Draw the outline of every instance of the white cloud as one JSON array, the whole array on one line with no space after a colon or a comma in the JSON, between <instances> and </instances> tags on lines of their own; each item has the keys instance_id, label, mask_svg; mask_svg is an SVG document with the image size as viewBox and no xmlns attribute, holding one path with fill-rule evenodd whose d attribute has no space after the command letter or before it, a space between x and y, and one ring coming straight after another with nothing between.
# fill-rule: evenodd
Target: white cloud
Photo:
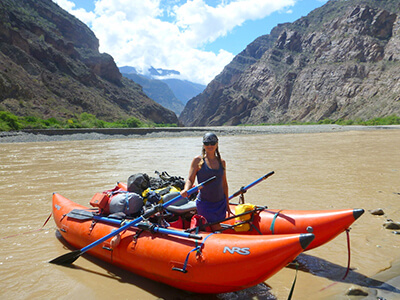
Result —
<instances>
[{"instance_id":1,"label":"white cloud","mask_svg":"<svg viewBox=\"0 0 400 300\"><path fill-rule=\"evenodd\" d=\"M175 6L174 10L177 22L176 23L184 32L183 36L193 44L200 43L200 44L214 41L218 38L225 35L237 26L241 26L246 20L255 20L264 18L274 12L288 6L294 5L295 0L240 0L222 3L214 7L208 5L202 0L191 0L180 6Z\"/></svg>"},{"instance_id":2,"label":"white cloud","mask_svg":"<svg viewBox=\"0 0 400 300\"><path fill-rule=\"evenodd\" d=\"M185 79L205 84L211 81L233 59L234 55L222 49L217 53L202 50L204 46L227 34L237 26L241 26L246 20L254 20L263 18L274 12L293 6L296 0L249 0L221 1L216 7L208 5L204 0L189 0L184 2L165 0L96 0L94 12L88 12L83 9L76 9L75 4L67 0L53 0L66 10L88 25L93 30L100 42L100 51L111 54L119 66L129 65L144 70L151 66L158 68L173 69L179 71Z\"/></svg>"}]
</instances>

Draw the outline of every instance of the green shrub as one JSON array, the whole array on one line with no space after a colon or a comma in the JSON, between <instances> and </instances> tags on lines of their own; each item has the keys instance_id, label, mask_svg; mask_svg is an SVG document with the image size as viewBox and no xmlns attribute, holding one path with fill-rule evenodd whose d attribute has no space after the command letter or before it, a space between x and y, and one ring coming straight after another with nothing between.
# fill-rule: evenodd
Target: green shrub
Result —
<instances>
[{"instance_id":1,"label":"green shrub","mask_svg":"<svg viewBox=\"0 0 400 300\"><path fill-rule=\"evenodd\" d=\"M134 117L132 117L128 118L125 122L125 124L126 124L128 128L137 128L141 126L142 122L138 119Z\"/></svg>"},{"instance_id":2,"label":"green shrub","mask_svg":"<svg viewBox=\"0 0 400 300\"><path fill-rule=\"evenodd\" d=\"M80 128L80 126L79 122L75 119L68 119L66 124L66 128Z\"/></svg>"},{"instance_id":3,"label":"green shrub","mask_svg":"<svg viewBox=\"0 0 400 300\"><path fill-rule=\"evenodd\" d=\"M23 120L27 123L35 123L40 122L40 119L34 116L27 116L23 117Z\"/></svg>"},{"instance_id":4,"label":"green shrub","mask_svg":"<svg viewBox=\"0 0 400 300\"><path fill-rule=\"evenodd\" d=\"M55 118L53 117L46 120L46 121L49 125L53 126L56 125L60 125L61 123Z\"/></svg>"},{"instance_id":5,"label":"green shrub","mask_svg":"<svg viewBox=\"0 0 400 300\"><path fill-rule=\"evenodd\" d=\"M22 126L20 122L19 121L18 117L8 112L4 111L0 111L0 119L2 122L2 127L7 128L4 130L18 130L22 129Z\"/></svg>"},{"instance_id":6,"label":"green shrub","mask_svg":"<svg viewBox=\"0 0 400 300\"><path fill-rule=\"evenodd\" d=\"M323 119L325 120L321 120L317 123L320 124L333 124L336 122L331 119Z\"/></svg>"}]
</instances>

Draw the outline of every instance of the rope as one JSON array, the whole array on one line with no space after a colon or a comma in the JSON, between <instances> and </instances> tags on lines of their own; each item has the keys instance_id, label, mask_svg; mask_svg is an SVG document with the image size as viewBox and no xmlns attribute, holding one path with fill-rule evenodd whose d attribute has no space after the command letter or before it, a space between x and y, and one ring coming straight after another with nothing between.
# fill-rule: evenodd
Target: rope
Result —
<instances>
[{"instance_id":1,"label":"rope","mask_svg":"<svg viewBox=\"0 0 400 300\"><path fill-rule=\"evenodd\" d=\"M0 239L5 239L18 236L24 234L26 234L39 231L42 230L49 220L51 218L52 214L51 212L50 214L44 223L41 228L22 233L9 236L3 237Z\"/></svg>"},{"instance_id":2,"label":"rope","mask_svg":"<svg viewBox=\"0 0 400 300\"><path fill-rule=\"evenodd\" d=\"M288 296L288 300L291 300L293 293L295 285L297 279L298 269L299 265L297 261L296 264L296 271L295 276L290 292Z\"/></svg>"},{"instance_id":3,"label":"rope","mask_svg":"<svg viewBox=\"0 0 400 300\"><path fill-rule=\"evenodd\" d=\"M349 272L350 268L351 251L350 250L350 238L349 231L350 233L350 228L347 228L346 230L347 240L348 256L348 263L346 272L343 278L341 279L344 280L346 278Z\"/></svg>"},{"instance_id":4,"label":"rope","mask_svg":"<svg viewBox=\"0 0 400 300\"><path fill-rule=\"evenodd\" d=\"M350 235L349 237L350 228L347 228L346 231L347 238L348 254L348 263L346 272L342 280L345 280L350 270L350 260L351 256L350 251ZM337 284L339 282L335 282L323 288L319 291L322 291L326 289L331 287L332 286Z\"/></svg>"}]
</instances>

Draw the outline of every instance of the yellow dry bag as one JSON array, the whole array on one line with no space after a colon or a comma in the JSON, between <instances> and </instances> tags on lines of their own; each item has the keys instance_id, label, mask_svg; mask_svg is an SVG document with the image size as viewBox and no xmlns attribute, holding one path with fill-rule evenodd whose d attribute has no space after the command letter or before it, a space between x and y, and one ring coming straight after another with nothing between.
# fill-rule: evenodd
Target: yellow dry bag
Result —
<instances>
[{"instance_id":1,"label":"yellow dry bag","mask_svg":"<svg viewBox=\"0 0 400 300\"><path fill-rule=\"evenodd\" d=\"M250 226L249 222L245 223L251 219L252 213L248 213L243 215L236 218L235 219L235 224L241 224L234 227L235 231L239 232L248 231L250 230ZM235 214L237 215L242 214L246 212L251 211L255 209L255 205L250 204L246 203L247 204L240 204L236 206L235 210Z\"/></svg>"}]
</instances>

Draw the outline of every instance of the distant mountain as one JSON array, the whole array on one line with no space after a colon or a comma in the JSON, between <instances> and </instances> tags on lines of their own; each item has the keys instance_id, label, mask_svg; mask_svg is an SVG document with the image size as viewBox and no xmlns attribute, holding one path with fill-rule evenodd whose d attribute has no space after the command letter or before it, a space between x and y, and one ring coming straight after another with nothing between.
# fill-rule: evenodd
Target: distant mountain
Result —
<instances>
[{"instance_id":1,"label":"distant mountain","mask_svg":"<svg viewBox=\"0 0 400 300\"><path fill-rule=\"evenodd\" d=\"M142 75L137 74L133 73L127 74L129 73L122 73L123 76L134 81L136 83L142 86L144 91L146 95L164 107L170 109L178 115L181 113L185 105L179 100L177 98L167 84L163 81L149 78Z\"/></svg>"},{"instance_id":2,"label":"distant mountain","mask_svg":"<svg viewBox=\"0 0 400 300\"><path fill-rule=\"evenodd\" d=\"M191 82L186 80L182 80L170 78L171 79L160 79L165 82L173 92L178 99L185 104L192 98L203 92L206 87L205 85L200 84Z\"/></svg>"},{"instance_id":3,"label":"distant mountain","mask_svg":"<svg viewBox=\"0 0 400 300\"><path fill-rule=\"evenodd\" d=\"M189 101L180 116L180 121L187 126L208 126L271 123L282 123L294 121L318 121L326 119L368 119L400 114L400 8L398 0L331 0L308 15L292 23L281 24L272 29L271 33L258 38L250 44L227 65L222 72L211 81L203 92Z\"/></svg>"},{"instance_id":4,"label":"distant mountain","mask_svg":"<svg viewBox=\"0 0 400 300\"><path fill-rule=\"evenodd\" d=\"M151 121L157 123L179 123L176 115L171 111L158 104L145 95L140 86L122 76L110 54L99 53L99 42L92 31L83 23L62 9L51 0L0 0L0 110L9 111L20 116L34 116L44 118L55 117L61 119L70 119L83 112L93 114L106 121L111 121L122 118L136 117L143 121Z\"/></svg>"},{"instance_id":5,"label":"distant mountain","mask_svg":"<svg viewBox=\"0 0 400 300\"><path fill-rule=\"evenodd\" d=\"M180 75L180 72L173 70L169 70L151 67L146 74L140 74L135 67L128 66L124 66L119 68L122 75L141 85L145 93L153 100L167 108L173 111L178 115L182 112L184 106L190 99L199 94L204 90L206 86L188 81L170 77L174 75Z\"/></svg>"},{"instance_id":6,"label":"distant mountain","mask_svg":"<svg viewBox=\"0 0 400 300\"><path fill-rule=\"evenodd\" d=\"M136 69L136 68L129 66L125 66L123 67L119 67L120 72L123 74L138 74L137 70Z\"/></svg>"}]
</instances>

